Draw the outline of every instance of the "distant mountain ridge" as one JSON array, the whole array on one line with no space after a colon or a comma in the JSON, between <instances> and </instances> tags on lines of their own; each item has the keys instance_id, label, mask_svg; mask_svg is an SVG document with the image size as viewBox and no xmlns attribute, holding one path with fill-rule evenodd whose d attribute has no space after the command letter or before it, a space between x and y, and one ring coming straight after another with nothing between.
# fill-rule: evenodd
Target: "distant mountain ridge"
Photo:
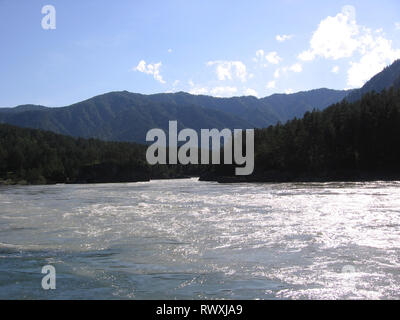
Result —
<instances>
[{"instance_id":1,"label":"distant mountain ridge","mask_svg":"<svg viewBox=\"0 0 400 320\"><path fill-rule=\"evenodd\" d=\"M49 108L41 105L26 104L28 105L22 105L12 108L0 108L0 112L15 113L13 114L27 111L34 111L45 110Z\"/></svg>"},{"instance_id":2,"label":"distant mountain ridge","mask_svg":"<svg viewBox=\"0 0 400 320\"><path fill-rule=\"evenodd\" d=\"M292 94L276 94L263 98L264 103L268 105L270 110L278 116L280 122L285 122L296 117L298 118L303 116L307 111L311 111L314 109L321 110L344 99L353 90L335 90L322 88L308 91L303 91Z\"/></svg>"},{"instance_id":3,"label":"distant mountain ridge","mask_svg":"<svg viewBox=\"0 0 400 320\"><path fill-rule=\"evenodd\" d=\"M197 106L187 105L183 106L170 104L153 103L142 99L129 99L126 92L113 92L90 99L67 107L55 108L47 108L43 110L32 110L21 112L0 112L0 122L6 123L22 127L48 130L56 133L85 138L96 138L111 141L117 141L144 142L148 129L155 128L168 129L168 120L177 120L179 128L189 127L197 130L210 127L221 129L226 127L231 128L252 127L252 125L243 120L226 113Z\"/></svg>"},{"instance_id":4,"label":"distant mountain ridge","mask_svg":"<svg viewBox=\"0 0 400 320\"><path fill-rule=\"evenodd\" d=\"M27 105L0 109L0 123L6 123L22 127L48 130L57 133L78 137L118 141L145 142L145 135L148 130L154 128L168 129L168 120L177 120L180 129L187 127L197 130L204 128L259 128L285 121L295 116L302 116L304 112L326 107L344 98L347 92L324 89L320 89L288 95L275 95L260 99L250 96L227 98L218 98L209 96L193 95L183 92L164 94L145 95L124 91L107 93L66 107L54 108L48 108L43 106Z\"/></svg>"},{"instance_id":5,"label":"distant mountain ridge","mask_svg":"<svg viewBox=\"0 0 400 320\"><path fill-rule=\"evenodd\" d=\"M13 108L0 108L0 122L22 127L47 130L57 133L75 137L94 138L111 141L123 141L144 143L147 131L153 128L167 129L169 120L177 120L179 128L192 128L198 131L202 128L230 129L239 128L264 128L279 122L285 122L296 117L301 118L306 112L314 109L322 110L345 99L351 102L359 99L364 94L370 91L380 91L391 86L400 87L400 61L398 60L368 81L361 89L351 90L333 90L324 88L290 94L276 94L262 98L247 96L227 98L220 98L202 95L194 95L183 92L146 95L124 91L106 93L65 107L51 108L35 105L24 105Z\"/></svg>"},{"instance_id":6,"label":"distant mountain ridge","mask_svg":"<svg viewBox=\"0 0 400 320\"><path fill-rule=\"evenodd\" d=\"M295 117L301 116L306 112L315 109L322 109L341 100L348 95L349 91L322 88L318 89L290 94L275 94L261 99L251 96L247 96L227 98L219 98L203 95L192 95L184 92L180 92L171 94L158 94L146 96L153 102L160 102L164 100L174 104L192 104L229 113L239 117L249 122L255 127L263 127L279 122L283 122Z\"/></svg>"}]
</instances>

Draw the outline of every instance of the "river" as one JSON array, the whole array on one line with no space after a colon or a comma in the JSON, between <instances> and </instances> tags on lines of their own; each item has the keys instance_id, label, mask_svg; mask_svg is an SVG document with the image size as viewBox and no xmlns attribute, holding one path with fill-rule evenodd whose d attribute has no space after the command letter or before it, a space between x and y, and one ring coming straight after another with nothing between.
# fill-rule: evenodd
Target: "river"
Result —
<instances>
[{"instance_id":1,"label":"river","mask_svg":"<svg viewBox=\"0 0 400 320\"><path fill-rule=\"evenodd\" d=\"M185 179L117 184L24 186L0 186L0 299L396 299L400 298L400 182L245 184L221 184L210 182L200 182L196 179ZM56 290L43 290L41 284L44 275L41 271L44 265L53 265L56 271Z\"/></svg>"}]
</instances>

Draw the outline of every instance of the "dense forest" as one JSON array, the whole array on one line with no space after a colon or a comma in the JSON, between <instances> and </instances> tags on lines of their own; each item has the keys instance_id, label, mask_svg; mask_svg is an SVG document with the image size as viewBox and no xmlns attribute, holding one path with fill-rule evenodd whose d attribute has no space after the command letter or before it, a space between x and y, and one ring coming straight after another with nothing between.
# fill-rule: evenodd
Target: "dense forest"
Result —
<instances>
[{"instance_id":1,"label":"dense forest","mask_svg":"<svg viewBox=\"0 0 400 320\"><path fill-rule=\"evenodd\" d=\"M233 172L233 166L213 166L210 172L202 176L202 180L216 180L221 182L238 181L313 181L346 180L393 179L400 179L400 90L392 88L378 93L373 92L365 94L362 99L356 102L350 103L345 100L322 111L307 112L302 119L295 119L288 122L284 125L280 124L263 129L255 130L255 172L249 177L234 177Z\"/></svg>"},{"instance_id":2,"label":"dense forest","mask_svg":"<svg viewBox=\"0 0 400 320\"><path fill-rule=\"evenodd\" d=\"M86 183L147 181L151 179L179 178L201 174L199 169L204 170L201 166L161 165L149 166L145 158L146 146L132 143L112 142L106 142L94 139L74 138L36 129L26 129L0 123L0 184L34 184L57 183Z\"/></svg>"}]
</instances>

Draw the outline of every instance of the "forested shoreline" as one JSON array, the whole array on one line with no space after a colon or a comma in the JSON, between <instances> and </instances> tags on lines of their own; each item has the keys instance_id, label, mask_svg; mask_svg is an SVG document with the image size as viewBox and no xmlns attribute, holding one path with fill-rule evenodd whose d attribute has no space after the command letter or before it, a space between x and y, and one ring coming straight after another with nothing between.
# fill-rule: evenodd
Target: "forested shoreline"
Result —
<instances>
[{"instance_id":1,"label":"forested shoreline","mask_svg":"<svg viewBox=\"0 0 400 320\"><path fill-rule=\"evenodd\" d=\"M160 165L150 166L145 159L146 146L134 143L114 142L107 142L95 139L74 138L36 129L21 128L5 124L0 124L0 184L43 184L66 183L95 183L148 181L152 179L182 178L201 175L201 170L205 170L204 166Z\"/></svg>"}]
</instances>

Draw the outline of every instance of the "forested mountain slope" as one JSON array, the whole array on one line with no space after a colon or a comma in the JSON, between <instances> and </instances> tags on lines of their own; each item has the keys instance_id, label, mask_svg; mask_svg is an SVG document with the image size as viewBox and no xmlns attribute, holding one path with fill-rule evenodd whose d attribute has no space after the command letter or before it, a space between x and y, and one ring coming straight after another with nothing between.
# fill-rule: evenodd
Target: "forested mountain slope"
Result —
<instances>
[{"instance_id":1,"label":"forested mountain slope","mask_svg":"<svg viewBox=\"0 0 400 320\"><path fill-rule=\"evenodd\" d=\"M253 175L245 177L234 177L234 166L215 166L202 178L206 180L229 181L314 181L382 179L400 179L400 90L392 88L378 93L367 93L361 100L351 103L344 101L334 105L322 111L307 112L302 119L292 120L283 125L272 126L255 131L255 170Z\"/></svg>"}]
</instances>

